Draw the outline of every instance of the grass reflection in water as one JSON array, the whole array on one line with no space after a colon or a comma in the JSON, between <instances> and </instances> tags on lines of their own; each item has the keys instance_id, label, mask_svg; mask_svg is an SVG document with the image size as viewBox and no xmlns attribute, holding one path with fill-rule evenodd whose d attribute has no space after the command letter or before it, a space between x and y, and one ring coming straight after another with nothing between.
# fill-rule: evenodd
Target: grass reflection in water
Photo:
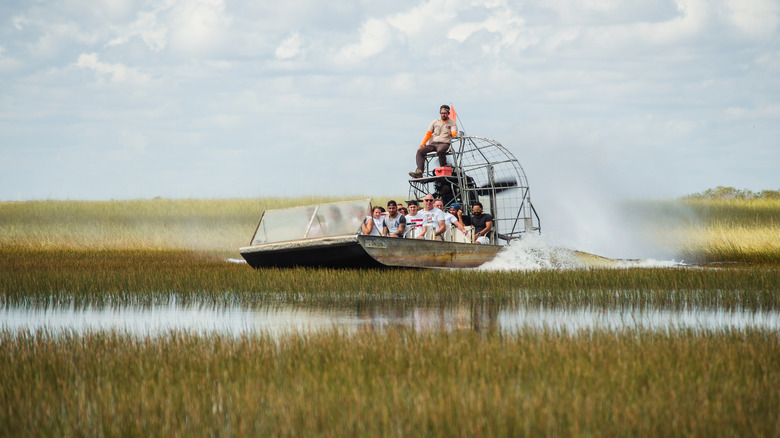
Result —
<instances>
[{"instance_id":1,"label":"grass reflection in water","mask_svg":"<svg viewBox=\"0 0 780 438\"><path fill-rule=\"evenodd\" d=\"M1 327L12 330L44 330L54 333L70 332L85 333L91 331L122 331L137 335L162 334L174 329L203 334L209 333L239 335L255 333L269 334L276 337L292 333L310 333L338 329L346 333L362 330L386 330L401 327L423 332L463 330L517 332L527 328L574 332L593 329L619 331L630 329L653 330L742 330L749 328L780 330L780 312L774 311L698 308L694 306L673 309L642 306L625 306L621 308L596 308L588 306L565 306L534 304L496 304L484 301L419 305L399 301L359 303L352 306L283 303L259 305L199 303L178 304L173 297L168 303L137 305L124 304L87 306L63 305L42 306L12 305L0 310Z\"/></svg>"}]
</instances>

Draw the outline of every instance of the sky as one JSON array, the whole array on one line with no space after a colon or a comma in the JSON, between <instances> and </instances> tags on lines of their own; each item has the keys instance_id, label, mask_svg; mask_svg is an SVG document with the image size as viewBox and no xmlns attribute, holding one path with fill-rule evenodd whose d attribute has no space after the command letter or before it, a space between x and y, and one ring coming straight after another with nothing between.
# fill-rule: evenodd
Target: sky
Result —
<instances>
[{"instance_id":1,"label":"sky","mask_svg":"<svg viewBox=\"0 0 780 438\"><path fill-rule=\"evenodd\" d=\"M573 217L605 213L601 203L616 199L671 199L718 186L755 190L780 188L780 3L776 0L554 0L540 1L477 0L317 1L147 0L6 0L0 3L0 201L295 196L406 195L416 149L442 103L455 106L462 131L497 140L514 153L524 168L539 215L563 227Z\"/></svg>"}]
</instances>

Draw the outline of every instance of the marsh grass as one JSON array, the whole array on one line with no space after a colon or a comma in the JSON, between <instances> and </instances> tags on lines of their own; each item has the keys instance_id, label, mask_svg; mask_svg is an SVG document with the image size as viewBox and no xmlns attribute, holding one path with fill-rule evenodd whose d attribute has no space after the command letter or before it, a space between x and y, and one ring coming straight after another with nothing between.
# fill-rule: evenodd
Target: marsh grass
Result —
<instances>
[{"instance_id":1,"label":"marsh grass","mask_svg":"<svg viewBox=\"0 0 780 438\"><path fill-rule=\"evenodd\" d=\"M731 199L725 200L685 199L676 201L633 201L625 204L628 220L644 223L648 231L656 240L673 250L676 258L699 264L733 262L751 264L780 264L780 199Z\"/></svg>"},{"instance_id":2,"label":"marsh grass","mask_svg":"<svg viewBox=\"0 0 780 438\"><path fill-rule=\"evenodd\" d=\"M703 226L686 225L677 231L680 256L696 262L740 262L756 264L780 263L780 199L753 199L749 200L689 200L683 201L685 205L693 209Z\"/></svg>"},{"instance_id":3,"label":"marsh grass","mask_svg":"<svg viewBox=\"0 0 780 438\"><path fill-rule=\"evenodd\" d=\"M731 227L766 228L774 228L780 226L780 199L754 199L708 200L686 199L678 202L694 211L697 221L706 225L720 228Z\"/></svg>"},{"instance_id":4,"label":"marsh grass","mask_svg":"<svg viewBox=\"0 0 780 438\"><path fill-rule=\"evenodd\" d=\"M185 200L161 199L101 202L63 201L0 202L0 246L12 247L45 248L130 249L184 249L215 254L225 257L239 257L238 248L247 245L264 210L343 200L347 198L304 197L288 198ZM628 218L644 220L656 240L672 248L677 258L697 263L734 262L757 264L780 264L780 199L740 199L720 200L686 199L674 201L631 201L624 206ZM373 199L375 205L386 205L387 197Z\"/></svg>"},{"instance_id":5,"label":"marsh grass","mask_svg":"<svg viewBox=\"0 0 780 438\"><path fill-rule=\"evenodd\" d=\"M95 202L83 201L52 201L0 202L0 244L8 246L76 248L175 248L206 251L227 251L238 255L237 249L248 244L264 210L344 200L340 198L316 197L289 198L176 200L164 199Z\"/></svg>"},{"instance_id":6,"label":"marsh grass","mask_svg":"<svg viewBox=\"0 0 780 438\"><path fill-rule=\"evenodd\" d=\"M680 239L678 256L695 263L739 262L753 264L770 264L780 262L780 222L775 228L753 228L741 226L715 226L703 228L691 228L680 233L684 235Z\"/></svg>"},{"instance_id":7,"label":"marsh grass","mask_svg":"<svg viewBox=\"0 0 780 438\"><path fill-rule=\"evenodd\" d=\"M761 266L743 269L647 269L504 272L387 270L383 271L295 269L272 269L252 270L245 265L225 263L225 257L239 257L237 249L249 239L263 210L338 200L334 198L265 199L251 200L163 200L92 202L62 201L0 203L0 291L4 303L30 303L36 305L61 301L84 304L152 302L174 298L181 300L235 301L246 304L280 300L323 304L350 301L405 300L412 303L430 303L482 299L511 304L522 299L531 304L566 306L683 306L691 304L753 309L777 309L780 286L772 242L778 242L774 230L777 201L688 201L662 204L642 204L664 217L690 217L692 209L701 211L681 227L705 222L731 237L745 223L745 234L758 235L751 250L733 245L730 253L712 244L714 237L703 237L690 251L705 260L745 260L752 251L771 250L759 260ZM744 245L750 239L743 237L738 240Z\"/></svg>"},{"instance_id":8,"label":"marsh grass","mask_svg":"<svg viewBox=\"0 0 780 438\"><path fill-rule=\"evenodd\" d=\"M776 436L780 431L780 335L770 330L653 333L640 331L560 333L527 330L511 337L492 332L415 333L406 329L387 332L363 332L347 336L336 331L274 339L263 336L198 336L180 332L147 339L113 333L63 334L0 332L0 436L90 436L97 435L156 436L250 435L260 436Z\"/></svg>"},{"instance_id":9,"label":"marsh grass","mask_svg":"<svg viewBox=\"0 0 780 438\"><path fill-rule=\"evenodd\" d=\"M484 330L418 333L402 328L346 334L336 331L273 337L261 334L229 335L174 332L156 337L103 332L99 333L0 331L0 436L190 436L194 435L313 436L571 436L777 436L780 432L780 334L766 330L643 330L563 332L524 329L510 337L488 327ZM780 310L778 258L772 249L755 264L729 268L599 269L562 271L506 272L409 270L256 269L224 261L249 240L263 209L322 202L323 198L290 200L241 200L0 203L0 306L28 306L153 304L173 299L182 303L266 305L278 302L335 306L446 305L465 302L496 308L518 304L554 307ZM751 211L729 204L696 218L696 208L677 203L671 209L690 222L673 221L683 229L776 230L776 204ZM753 261L752 249L738 248L732 253L716 246L711 235L689 250L707 261ZM765 250L772 233L758 238L759 251Z\"/></svg>"},{"instance_id":10,"label":"marsh grass","mask_svg":"<svg viewBox=\"0 0 780 438\"><path fill-rule=\"evenodd\" d=\"M113 250L0 248L0 303L42 305L61 302L83 305L151 303L168 300L254 305L276 302L326 304L353 302L403 301L416 304L458 302L487 299L499 305L534 304L553 306L641 307L678 308L690 305L727 309L780 309L780 276L776 267L759 267L732 269L673 268L657 269L603 269L514 273L465 270L344 270L322 269L253 269L244 264L229 263L213 255L181 250Z\"/></svg>"}]
</instances>

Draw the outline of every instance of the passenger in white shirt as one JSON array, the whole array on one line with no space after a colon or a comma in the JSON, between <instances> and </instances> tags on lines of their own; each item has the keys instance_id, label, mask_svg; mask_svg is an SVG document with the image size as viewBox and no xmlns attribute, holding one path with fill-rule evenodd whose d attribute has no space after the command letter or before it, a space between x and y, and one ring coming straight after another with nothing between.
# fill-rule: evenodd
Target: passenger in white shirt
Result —
<instances>
[{"instance_id":1,"label":"passenger in white shirt","mask_svg":"<svg viewBox=\"0 0 780 438\"><path fill-rule=\"evenodd\" d=\"M434 235L433 239L438 240L444 240L442 235L446 229L445 222L444 211L434 207L434 199L432 195L428 194L423 198L424 208L421 212L426 218L426 222L424 225L433 229L434 231Z\"/></svg>"},{"instance_id":2,"label":"passenger in white shirt","mask_svg":"<svg viewBox=\"0 0 780 438\"><path fill-rule=\"evenodd\" d=\"M382 208L379 206L374 206L372 210L372 216L367 216L361 226L361 231L363 235L371 235L378 236L387 234L387 227L385 221L385 217L382 216Z\"/></svg>"},{"instance_id":3,"label":"passenger in white shirt","mask_svg":"<svg viewBox=\"0 0 780 438\"><path fill-rule=\"evenodd\" d=\"M426 217L418 211L419 207L417 201L412 200L407 203L407 207L409 211L409 214L405 216L406 222L406 229L404 237L411 238L424 238L424 225L426 221Z\"/></svg>"},{"instance_id":4,"label":"passenger in white shirt","mask_svg":"<svg viewBox=\"0 0 780 438\"><path fill-rule=\"evenodd\" d=\"M445 222L446 227L453 225L460 229L461 231L465 233L465 227L452 212L452 207L455 207L456 212L459 206L456 202L450 207L451 212L444 212ZM443 211L443 201L437 199L434 203L435 208Z\"/></svg>"}]
</instances>

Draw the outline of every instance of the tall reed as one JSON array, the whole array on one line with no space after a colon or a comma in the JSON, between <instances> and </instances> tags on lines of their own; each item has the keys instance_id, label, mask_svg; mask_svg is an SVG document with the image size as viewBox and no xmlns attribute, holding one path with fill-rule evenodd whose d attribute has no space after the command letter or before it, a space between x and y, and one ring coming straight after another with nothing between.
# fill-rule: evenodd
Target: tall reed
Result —
<instances>
[{"instance_id":1,"label":"tall reed","mask_svg":"<svg viewBox=\"0 0 780 438\"><path fill-rule=\"evenodd\" d=\"M676 201L632 201L624 205L626 216L625 220L643 224L644 233L653 236L655 241L673 250L677 258L696 263L714 263L735 262L753 264L780 264L780 199L739 199L719 200L685 199Z\"/></svg>"},{"instance_id":2,"label":"tall reed","mask_svg":"<svg viewBox=\"0 0 780 438\"><path fill-rule=\"evenodd\" d=\"M0 245L39 247L95 248L178 248L200 250L217 250L237 252L238 247L247 245L264 210L281 208L325 202L334 202L341 199L322 197L293 198L223 199L184 199L180 200L162 199L118 201L52 201L0 202Z\"/></svg>"},{"instance_id":3,"label":"tall reed","mask_svg":"<svg viewBox=\"0 0 780 438\"><path fill-rule=\"evenodd\" d=\"M692 305L730 309L780 309L780 276L775 266L734 269L670 268L660 269L600 269L567 271L505 272L488 272L469 270L343 270L321 269L253 269L244 264L230 263L221 258L205 254L179 250L103 250L6 248L0 247L0 303L26 303L40 306L52 302L75 302L83 305L113 303L145 303L168 299L259 304L277 301L325 304L363 301L402 300L413 303L432 303L479 299L489 299L497 303L512 304L519 300L542 305L617 307L629 305L674 308Z\"/></svg>"},{"instance_id":4,"label":"tall reed","mask_svg":"<svg viewBox=\"0 0 780 438\"><path fill-rule=\"evenodd\" d=\"M141 338L110 333L50 335L44 332L0 333L0 436L86 436L105 435L150 436L238 435L267 436L690 436L776 436L780 431L780 336L772 330L650 333L644 331L559 333L530 330L508 337L496 332L415 333L406 329L383 332L363 332L348 336L335 331L310 335L294 335L278 340L256 335L235 338L216 335L205 337L175 331L163 337Z\"/></svg>"},{"instance_id":5,"label":"tall reed","mask_svg":"<svg viewBox=\"0 0 780 438\"><path fill-rule=\"evenodd\" d=\"M339 198L306 197L302 198L286 198L187 200L162 199L100 202L70 201L0 202L0 245L36 248L175 248L209 252L238 257L238 247L247 246L263 210L343 200ZM674 249L678 258L699 263L716 262L734 262L776 264L780 262L780 199L722 200L686 199L675 201L635 201L624 204L627 220L641 220L655 239ZM376 205L386 205L386 198L374 200Z\"/></svg>"}]
</instances>

